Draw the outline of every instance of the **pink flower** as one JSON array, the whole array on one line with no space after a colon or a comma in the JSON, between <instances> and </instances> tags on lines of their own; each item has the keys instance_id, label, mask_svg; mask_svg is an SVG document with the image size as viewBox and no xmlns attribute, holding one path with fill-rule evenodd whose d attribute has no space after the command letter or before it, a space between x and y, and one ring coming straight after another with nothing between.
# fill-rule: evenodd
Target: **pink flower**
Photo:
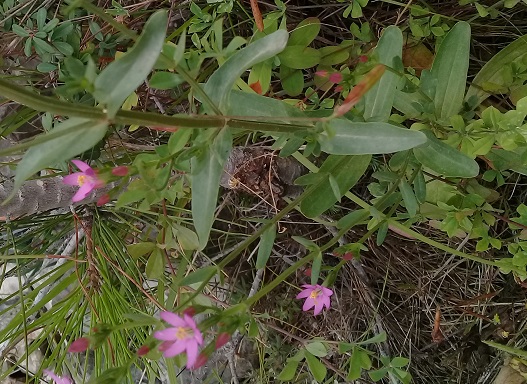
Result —
<instances>
[{"instance_id":1,"label":"pink flower","mask_svg":"<svg viewBox=\"0 0 527 384\"><path fill-rule=\"evenodd\" d=\"M198 357L198 348L203 342L202 335L193 319L185 313L182 318L175 314L170 312L161 312L160 316L164 321L174 326L154 333L154 338L164 341L159 348L165 357L173 357L186 351L187 357L187 368L192 369L196 362Z\"/></svg>"},{"instance_id":2,"label":"pink flower","mask_svg":"<svg viewBox=\"0 0 527 384\"><path fill-rule=\"evenodd\" d=\"M86 163L80 160L72 160L72 164L73 162L81 172L78 172L65 176L63 180L64 183L70 185L76 185L80 186L79 190L75 194L72 199L73 202L77 202L82 200L88 196L94 189L101 187L104 183L98 179L94 170Z\"/></svg>"},{"instance_id":3,"label":"pink flower","mask_svg":"<svg viewBox=\"0 0 527 384\"><path fill-rule=\"evenodd\" d=\"M305 302L303 306L303 311L307 311L314 307L314 315L318 315L322 310L324 306L328 309L330 308L330 297L334 292L328 288L324 287L320 285L306 285L301 285L304 289L295 297L298 299L306 298Z\"/></svg>"},{"instance_id":4,"label":"pink flower","mask_svg":"<svg viewBox=\"0 0 527 384\"><path fill-rule=\"evenodd\" d=\"M315 74L316 75L320 77L326 78L328 75L328 71L326 70L318 70L320 71L316 71Z\"/></svg>"},{"instance_id":5,"label":"pink flower","mask_svg":"<svg viewBox=\"0 0 527 384\"><path fill-rule=\"evenodd\" d=\"M50 370L45 369L43 372L53 380L54 380L55 384L73 384L72 380L66 377L61 378Z\"/></svg>"}]
</instances>

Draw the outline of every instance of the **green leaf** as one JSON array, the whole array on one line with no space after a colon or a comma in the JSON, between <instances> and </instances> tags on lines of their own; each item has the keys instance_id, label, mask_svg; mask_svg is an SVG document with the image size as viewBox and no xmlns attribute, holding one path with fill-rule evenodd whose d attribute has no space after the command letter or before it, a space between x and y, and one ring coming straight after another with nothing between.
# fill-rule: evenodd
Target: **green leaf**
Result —
<instances>
[{"instance_id":1,"label":"green leaf","mask_svg":"<svg viewBox=\"0 0 527 384\"><path fill-rule=\"evenodd\" d=\"M315 250L316 254L313 259L311 271L311 277L310 275L312 285L316 285L319 279L321 267L322 265L322 254L317 248L316 252Z\"/></svg>"},{"instance_id":2,"label":"green leaf","mask_svg":"<svg viewBox=\"0 0 527 384\"><path fill-rule=\"evenodd\" d=\"M328 177L329 184L330 186L334 196L337 200L339 203L342 196L341 194L339 185L335 178L334 179L333 175L329 174Z\"/></svg>"},{"instance_id":3,"label":"green leaf","mask_svg":"<svg viewBox=\"0 0 527 384\"><path fill-rule=\"evenodd\" d=\"M19 163L16 170L16 174L14 182L14 192L17 191L23 182L39 171L45 168L70 159L75 156L80 154L91 148L99 142L104 137L107 130L107 123L80 118L72 118L59 124L52 130L40 136L44 138L48 137L51 139L35 145L28 150Z\"/></svg>"},{"instance_id":4,"label":"green leaf","mask_svg":"<svg viewBox=\"0 0 527 384\"><path fill-rule=\"evenodd\" d=\"M385 123L369 122L370 123L354 122L343 119L333 119L328 123L329 131L321 134L318 139L321 146L322 151L330 154L343 155L378 154L392 153L408 149L424 144L426 141L426 136L421 132L397 127L393 125Z\"/></svg>"},{"instance_id":5,"label":"green leaf","mask_svg":"<svg viewBox=\"0 0 527 384\"><path fill-rule=\"evenodd\" d=\"M371 160L371 155L355 156L344 156L330 155L323 163L318 173L324 174L324 178L329 179L328 174L332 176L338 186L339 199L355 185L366 170ZM316 191L302 200L300 207L303 214L310 218L317 217L325 211L333 206L338 200L329 181L320 184Z\"/></svg>"},{"instance_id":6,"label":"green leaf","mask_svg":"<svg viewBox=\"0 0 527 384\"><path fill-rule=\"evenodd\" d=\"M406 358L402 357L396 357L394 358L393 358L390 364L391 364L391 366L399 368L403 367L409 364L410 360Z\"/></svg>"},{"instance_id":7,"label":"green leaf","mask_svg":"<svg viewBox=\"0 0 527 384\"><path fill-rule=\"evenodd\" d=\"M487 340L483 340L483 344L484 343L492 347L497 349L508 353L519 357L525 359L527 359L527 351L521 349L498 343L493 341Z\"/></svg>"},{"instance_id":8,"label":"green leaf","mask_svg":"<svg viewBox=\"0 0 527 384\"><path fill-rule=\"evenodd\" d=\"M164 270L165 258L162 250L158 248L155 248L149 257L146 266L145 270L146 276L150 279L155 279L160 278L163 274Z\"/></svg>"},{"instance_id":9,"label":"green leaf","mask_svg":"<svg viewBox=\"0 0 527 384\"><path fill-rule=\"evenodd\" d=\"M278 380L283 381L289 381L293 379L296 373L297 367L298 369L299 362L291 360L290 360L278 376Z\"/></svg>"},{"instance_id":10,"label":"green leaf","mask_svg":"<svg viewBox=\"0 0 527 384\"><path fill-rule=\"evenodd\" d=\"M398 75L391 71L385 71L380 80L368 91L364 97L365 106L364 115L365 120L372 121L387 122L390 116L394 100L397 84L400 79ZM395 26L388 26L385 30L374 52L378 57L379 63L384 64L389 67L394 67L395 60L402 57L403 36L401 30Z\"/></svg>"},{"instance_id":11,"label":"green leaf","mask_svg":"<svg viewBox=\"0 0 527 384\"><path fill-rule=\"evenodd\" d=\"M352 356L349 361L349 369L347 379L351 381L359 379L361 376L363 355L364 353L367 356L366 352L359 348L353 348Z\"/></svg>"},{"instance_id":12,"label":"green leaf","mask_svg":"<svg viewBox=\"0 0 527 384\"><path fill-rule=\"evenodd\" d=\"M29 37L30 35L28 31L22 27L16 24L13 24L12 27L12 31L19 36L24 37Z\"/></svg>"},{"instance_id":13,"label":"green leaf","mask_svg":"<svg viewBox=\"0 0 527 384\"><path fill-rule=\"evenodd\" d=\"M256 263L256 268L260 269L264 268L271 254L275 239L276 235L276 224L273 223L261 236L258 251Z\"/></svg>"},{"instance_id":14,"label":"green leaf","mask_svg":"<svg viewBox=\"0 0 527 384\"><path fill-rule=\"evenodd\" d=\"M399 184L399 189L405 205L407 211L411 218L416 215L418 207L418 203L416 197L412 188L405 180L401 180Z\"/></svg>"},{"instance_id":15,"label":"green leaf","mask_svg":"<svg viewBox=\"0 0 527 384\"><path fill-rule=\"evenodd\" d=\"M511 43L492 57L481 69L474 78L469 88L465 97L465 101L478 105L493 93L487 90L485 84L494 84L501 88L508 85L507 77L507 71L510 70L511 63L518 63L522 62L527 54L527 36L522 36Z\"/></svg>"},{"instance_id":16,"label":"green leaf","mask_svg":"<svg viewBox=\"0 0 527 384\"><path fill-rule=\"evenodd\" d=\"M40 30L44 27L46 19L47 19L47 10L45 7L41 7L34 15L35 19L37 23L37 29Z\"/></svg>"},{"instance_id":17,"label":"green leaf","mask_svg":"<svg viewBox=\"0 0 527 384\"><path fill-rule=\"evenodd\" d=\"M377 370L371 371L368 372L368 374L372 380L376 382L381 380L382 378L386 376L388 372L388 368L384 367L382 368Z\"/></svg>"},{"instance_id":18,"label":"green leaf","mask_svg":"<svg viewBox=\"0 0 527 384\"><path fill-rule=\"evenodd\" d=\"M232 144L232 136L229 128L223 128L210 144L202 149L203 152L191 159L191 181L192 187L191 192L192 196L191 205L193 221L200 243L200 249L204 248L208 241L209 234L214 220L220 180L225 162L227 160ZM202 132L204 136L211 132Z\"/></svg>"},{"instance_id":19,"label":"green leaf","mask_svg":"<svg viewBox=\"0 0 527 384\"><path fill-rule=\"evenodd\" d=\"M458 22L447 34L442 41L432 66L431 71L432 78L437 80L434 98L434 102L436 117L441 120L448 122L450 117L459 113L461 109L466 86L466 81L469 62L470 46L470 25L465 22Z\"/></svg>"},{"instance_id":20,"label":"green leaf","mask_svg":"<svg viewBox=\"0 0 527 384\"><path fill-rule=\"evenodd\" d=\"M313 355L319 357L324 357L326 356L328 352L326 347L322 342L316 341L311 343L310 343L305 346L306 350Z\"/></svg>"},{"instance_id":21,"label":"green leaf","mask_svg":"<svg viewBox=\"0 0 527 384\"><path fill-rule=\"evenodd\" d=\"M138 259L138 258L147 254L151 252L155 249L156 245L154 243L150 242L142 242L140 243L133 244L125 246L127 247L128 252L133 259Z\"/></svg>"},{"instance_id":22,"label":"green leaf","mask_svg":"<svg viewBox=\"0 0 527 384\"><path fill-rule=\"evenodd\" d=\"M384 332L382 332L364 341L357 343L359 345L365 345L377 343L381 343L386 341L387 339L386 333Z\"/></svg>"},{"instance_id":23,"label":"green leaf","mask_svg":"<svg viewBox=\"0 0 527 384\"><path fill-rule=\"evenodd\" d=\"M164 90L175 88L184 82L184 78L180 75L175 73L167 72L155 72L152 76L149 82L150 87L157 89Z\"/></svg>"},{"instance_id":24,"label":"green leaf","mask_svg":"<svg viewBox=\"0 0 527 384\"><path fill-rule=\"evenodd\" d=\"M367 218L369 215L369 211L365 209L360 209L353 211L348 214L340 219L337 224L337 228L339 229L346 228L350 228L356 225Z\"/></svg>"},{"instance_id":25,"label":"green leaf","mask_svg":"<svg viewBox=\"0 0 527 384\"><path fill-rule=\"evenodd\" d=\"M232 91L230 95L230 104L228 108L228 115L235 116L251 116L274 117L306 117L300 110L280 100L275 99L256 94L237 91Z\"/></svg>"},{"instance_id":26,"label":"green leaf","mask_svg":"<svg viewBox=\"0 0 527 384\"><path fill-rule=\"evenodd\" d=\"M309 250L312 251L317 250L315 251L319 251L319 248L317 244L313 241L300 236L292 236L292 239L305 247Z\"/></svg>"},{"instance_id":27,"label":"green leaf","mask_svg":"<svg viewBox=\"0 0 527 384\"><path fill-rule=\"evenodd\" d=\"M53 53L57 52L56 51L54 47L49 44L45 41L37 37L33 37L33 42L36 50L37 48L41 50L43 51L41 52Z\"/></svg>"},{"instance_id":28,"label":"green leaf","mask_svg":"<svg viewBox=\"0 0 527 384\"><path fill-rule=\"evenodd\" d=\"M302 70L296 70L282 65L280 68L280 77L283 88L289 96L296 96L302 93L304 86L304 78Z\"/></svg>"},{"instance_id":29,"label":"green leaf","mask_svg":"<svg viewBox=\"0 0 527 384\"><path fill-rule=\"evenodd\" d=\"M427 144L413 149L414 155L421 164L442 175L450 177L455 177L470 178L479 175L479 166L476 161L470 158L449 145L437 139L431 131L424 131L428 139Z\"/></svg>"},{"instance_id":30,"label":"green leaf","mask_svg":"<svg viewBox=\"0 0 527 384\"><path fill-rule=\"evenodd\" d=\"M171 134L168 143L169 154L173 155L177 153L183 149L188 142L192 133L192 129L180 129L176 132Z\"/></svg>"},{"instance_id":31,"label":"green leaf","mask_svg":"<svg viewBox=\"0 0 527 384\"><path fill-rule=\"evenodd\" d=\"M385 220L379 227L377 233L376 240L376 244L377 246L381 246L385 239L389 228L388 224Z\"/></svg>"},{"instance_id":32,"label":"green leaf","mask_svg":"<svg viewBox=\"0 0 527 384\"><path fill-rule=\"evenodd\" d=\"M143 32L135 44L128 52L118 59L109 64L95 79L93 96L100 102L106 105L108 115L111 117L115 116L122 104L131 93L145 80L152 69L163 47L167 22L167 15L166 11L158 11L149 18L144 27Z\"/></svg>"},{"instance_id":33,"label":"green leaf","mask_svg":"<svg viewBox=\"0 0 527 384\"><path fill-rule=\"evenodd\" d=\"M321 53L317 50L313 48L297 45L292 46L288 46L278 55L281 64L291 68L298 69L305 69L313 67L319 64L321 59Z\"/></svg>"},{"instance_id":34,"label":"green leaf","mask_svg":"<svg viewBox=\"0 0 527 384\"><path fill-rule=\"evenodd\" d=\"M426 195L427 187L423 172L420 170L416 176L416 177L413 182L413 187L417 201L422 204L426 201Z\"/></svg>"},{"instance_id":35,"label":"green leaf","mask_svg":"<svg viewBox=\"0 0 527 384\"><path fill-rule=\"evenodd\" d=\"M71 56L74 52L74 50L72 46L69 43L58 41L53 42L53 43L57 50L65 56Z\"/></svg>"},{"instance_id":36,"label":"green leaf","mask_svg":"<svg viewBox=\"0 0 527 384\"><path fill-rule=\"evenodd\" d=\"M228 98L234 84L243 73L254 65L273 57L284 49L287 43L288 35L286 31L279 30L258 40L237 52L233 55L215 72L210 77L204 87L204 90L211 100L219 109L223 113L227 112L228 106Z\"/></svg>"},{"instance_id":37,"label":"green leaf","mask_svg":"<svg viewBox=\"0 0 527 384\"><path fill-rule=\"evenodd\" d=\"M217 266L207 266L196 270L192 272L182 279L180 285L182 286L186 286L197 283L200 283L204 281L207 281L217 273Z\"/></svg>"},{"instance_id":38,"label":"green leaf","mask_svg":"<svg viewBox=\"0 0 527 384\"><path fill-rule=\"evenodd\" d=\"M313 376L318 382L322 382L327 374L327 370L325 366L314 356L310 353L309 352L305 352L305 357L308 364L309 369Z\"/></svg>"},{"instance_id":39,"label":"green leaf","mask_svg":"<svg viewBox=\"0 0 527 384\"><path fill-rule=\"evenodd\" d=\"M193 231L183 226L174 224L172 230L173 228L173 233L180 245L183 250L195 250L199 248L199 241L196 233Z\"/></svg>"},{"instance_id":40,"label":"green leaf","mask_svg":"<svg viewBox=\"0 0 527 384\"><path fill-rule=\"evenodd\" d=\"M248 84L252 84L258 82L262 89L262 94L266 94L268 92L270 84L272 72L272 65L273 59L268 59L253 66L250 72L248 80Z\"/></svg>"},{"instance_id":41,"label":"green leaf","mask_svg":"<svg viewBox=\"0 0 527 384\"><path fill-rule=\"evenodd\" d=\"M349 59L350 53L350 46L346 41L337 46L328 46L320 48L319 51L321 55L320 64L324 66L330 66L340 64L344 62Z\"/></svg>"},{"instance_id":42,"label":"green leaf","mask_svg":"<svg viewBox=\"0 0 527 384\"><path fill-rule=\"evenodd\" d=\"M288 45L291 46L295 45L307 47L318 35L321 27L319 18L314 17L310 17L300 22L294 30L290 34Z\"/></svg>"}]
</instances>

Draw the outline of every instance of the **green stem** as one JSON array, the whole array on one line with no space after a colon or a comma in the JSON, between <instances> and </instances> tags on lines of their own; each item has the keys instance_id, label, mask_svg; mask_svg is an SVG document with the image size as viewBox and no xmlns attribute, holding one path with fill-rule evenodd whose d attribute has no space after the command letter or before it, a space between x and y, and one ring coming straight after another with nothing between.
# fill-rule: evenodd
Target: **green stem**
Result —
<instances>
[{"instance_id":1,"label":"green stem","mask_svg":"<svg viewBox=\"0 0 527 384\"><path fill-rule=\"evenodd\" d=\"M227 125L232 128L250 130L255 130L277 132L291 132L304 131L311 125L278 123L262 121L252 121L250 116L246 119L232 118L222 116L194 115L181 114L169 116L151 112L131 111L120 110L111 122L126 125L156 126L174 128L221 128ZM100 108L68 103L51 97L40 95L25 88L11 83L0 78L0 94L6 98L41 112L48 112L56 115L85 118L95 120L104 120L108 117Z\"/></svg>"}]
</instances>

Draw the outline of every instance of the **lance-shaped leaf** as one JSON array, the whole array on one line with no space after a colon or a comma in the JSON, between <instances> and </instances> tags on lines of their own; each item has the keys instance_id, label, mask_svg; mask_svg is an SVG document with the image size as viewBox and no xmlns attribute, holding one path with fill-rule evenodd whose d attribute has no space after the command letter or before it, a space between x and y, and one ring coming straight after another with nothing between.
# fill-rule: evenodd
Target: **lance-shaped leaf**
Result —
<instances>
[{"instance_id":1,"label":"lance-shaped leaf","mask_svg":"<svg viewBox=\"0 0 527 384\"><path fill-rule=\"evenodd\" d=\"M227 160L232 144L232 136L229 129L226 128L219 132L210 145L204 148L202 152L191 160L191 177L192 189L191 193L192 197L191 207L194 225L198 236L200 249L203 249L207 243L214 219L220 180L225 162ZM210 136L210 132L203 132L202 134Z\"/></svg>"},{"instance_id":2,"label":"lance-shaped leaf","mask_svg":"<svg viewBox=\"0 0 527 384\"><path fill-rule=\"evenodd\" d=\"M421 132L397 127L393 125L385 123L370 122L366 123L360 122L353 122L343 119L334 119L328 122L328 129L318 136L318 140L321 146L322 151L331 154L348 155L371 154L383 154L396 152L416 147L425 143L427 140L426 136Z\"/></svg>"},{"instance_id":3,"label":"lance-shaped leaf","mask_svg":"<svg viewBox=\"0 0 527 384\"><path fill-rule=\"evenodd\" d=\"M67 161L73 157L82 153L96 145L104 136L107 130L107 122L101 122L80 118L72 118L57 125L54 129L47 133L43 134L41 138L48 136L50 140L45 141L31 147L26 153L18 165L16 171L14 190L15 193L24 181L28 179L40 170L57 164L63 161Z\"/></svg>"},{"instance_id":4,"label":"lance-shaped leaf","mask_svg":"<svg viewBox=\"0 0 527 384\"><path fill-rule=\"evenodd\" d=\"M522 36L513 42L493 56L481 69L474 78L466 94L465 101L470 102L474 101L478 105L491 95L492 91L487 88L499 89L509 85L511 74L511 64L517 62L523 63L527 54L527 36Z\"/></svg>"},{"instance_id":5,"label":"lance-shaped leaf","mask_svg":"<svg viewBox=\"0 0 527 384\"><path fill-rule=\"evenodd\" d=\"M413 149L414 154L418 161L435 172L444 176L469 178L477 176L479 172L479 166L477 162L449 145L437 139L432 131L424 131L428 139L427 144Z\"/></svg>"},{"instance_id":6,"label":"lance-shaped leaf","mask_svg":"<svg viewBox=\"0 0 527 384\"><path fill-rule=\"evenodd\" d=\"M106 106L108 116L113 117L130 94L146 79L153 67L162 49L165 36L165 32L167 23L167 15L165 11L156 11L149 19L145 25L143 32L133 47L124 55L107 66L96 78L94 84L95 89L93 93L94 97L100 102Z\"/></svg>"},{"instance_id":7,"label":"lance-shaped leaf","mask_svg":"<svg viewBox=\"0 0 527 384\"><path fill-rule=\"evenodd\" d=\"M234 84L243 73L254 65L270 58L281 52L286 46L288 37L288 33L283 30L279 30L258 40L234 54L210 77L204 87L205 92L222 113L226 113L228 106L228 96Z\"/></svg>"},{"instance_id":8,"label":"lance-shaped leaf","mask_svg":"<svg viewBox=\"0 0 527 384\"><path fill-rule=\"evenodd\" d=\"M302 201L300 206L303 213L308 217L312 218L318 216L331 207L346 193L355 185L366 170L371 160L371 155L353 156L345 156L329 155L320 168L318 173L323 177L327 179L327 182L319 184L319 188L313 193L309 195ZM335 196L334 189L329 181L331 175L336 182L338 189L338 198Z\"/></svg>"},{"instance_id":9,"label":"lance-shaped leaf","mask_svg":"<svg viewBox=\"0 0 527 384\"><path fill-rule=\"evenodd\" d=\"M434 102L436 117L441 120L448 122L450 117L459 113L461 109L466 86L466 81L469 62L470 44L470 25L465 22L458 22L448 33L441 44L431 69L431 79L436 80L436 85L434 97Z\"/></svg>"},{"instance_id":10,"label":"lance-shaped leaf","mask_svg":"<svg viewBox=\"0 0 527 384\"><path fill-rule=\"evenodd\" d=\"M378 82L368 91L364 97L365 104L364 117L367 121L377 121L384 122L388 121L394 101L396 87L399 80L399 76L391 71L387 71L382 76ZM400 29L395 26L389 26L384 32L374 52L378 55L379 63L383 64L393 68L397 58L402 58L402 53L403 37Z\"/></svg>"}]
</instances>

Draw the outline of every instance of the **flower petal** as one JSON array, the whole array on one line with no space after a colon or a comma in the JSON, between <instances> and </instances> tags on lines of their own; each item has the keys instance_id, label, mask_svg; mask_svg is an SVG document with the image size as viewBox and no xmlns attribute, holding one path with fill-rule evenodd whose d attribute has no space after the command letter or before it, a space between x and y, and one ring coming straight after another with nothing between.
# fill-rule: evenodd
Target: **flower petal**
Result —
<instances>
[{"instance_id":1,"label":"flower petal","mask_svg":"<svg viewBox=\"0 0 527 384\"><path fill-rule=\"evenodd\" d=\"M77 168L83 172L85 172L89 170L91 170L93 171L91 167L85 162L81 160L73 159L75 160L71 160L71 161Z\"/></svg>"},{"instance_id":2,"label":"flower petal","mask_svg":"<svg viewBox=\"0 0 527 384\"><path fill-rule=\"evenodd\" d=\"M164 357L173 357L182 353L186 348L187 347L185 342L179 341L180 342L176 342L171 346L164 351L163 354Z\"/></svg>"},{"instance_id":3,"label":"flower petal","mask_svg":"<svg viewBox=\"0 0 527 384\"><path fill-rule=\"evenodd\" d=\"M314 285L305 284L301 286L306 289L314 290L319 286L315 285Z\"/></svg>"},{"instance_id":4,"label":"flower petal","mask_svg":"<svg viewBox=\"0 0 527 384\"><path fill-rule=\"evenodd\" d=\"M314 308L315 306L314 312L315 317L317 315L322 311L323 305L322 300L321 302L320 300L316 302Z\"/></svg>"},{"instance_id":5,"label":"flower petal","mask_svg":"<svg viewBox=\"0 0 527 384\"><path fill-rule=\"evenodd\" d=\"M77 202L83 200L86 196L83 192L82 194L80 188L72 198L72 202Z\"/></svg>"},{"instance_id":6,"label":"flower petal","mask_svg":"<svg viewBox=\"0 0 527 384\"><path fill-rule=\"evenodd\" d=\"M177 340L176 333L176 329L174 328L167 328L162 330L154 332L154 338L158 339L159 340L169 341L173 341Z\"/></svg>"},{"instance_id":7,"label":"flower petal","mask_svg":"<svg viewBox=\"0 0 527 384\"><path fill-rule=\"evenodd\" d=\"M52 379L57 382L60 380L61 380L61 378L53 372L50 370L47 369L43 370L43 372Z\"/></svg>"},{"instance_id":8,"label":"flower petal","mask_svg":"<svg viewBox=\"0 0 527 384\"><path fill-rule=\"evenodd\" d=\"M321 301L322 305L326 307L328 309L329 309L331 304L330 299L330 298L326 296L324 297L323 297Z\"/></svg>"},{"instance_id":9,"label":"flower petal","mask_svg":"<svg viewBox=\"0 0 527 384\"><path fill-rule=\"evenodd\" d=\"M87 197L93 189L91 185L87 184L82 185L72 199L73 202L81 201Z\"/></svg>"},{"instance_id":10,"label":"flower petal","mask_svg":"<svg viewBox=\"0 0 527 384\"><path fill-rule=\"evenodd\" d=\"M330 289L326 287L322 286L321 287L322 291L324 296L328 297L332 295L333 295L333 291Z\"/></svg>"},{"instance_id":11,"label":"flower petal","mask_svg":"<svg viewBox=\"0 0 527 384\"><path fill-rule=\"evenodd\" d=\"M174 313L166 311L164 311L160 313L160 315L161 319L170 324L176 327L185 327L188 325L187 324L184 319Z\"/></svg>"},{"instance_id":12,"label":"flower petal","mask_svg":"<svg viewBox=\"0 0 527 384\"><path fill-rule=\"evenodd\" d=\"M78 180L80 176L84 176L84 173L80 172L77 172L63 177L63 182L68 185L79 185Z\"/></svg>"},{"instance_id":13,"label":"flower petal","mask_svg":"<svg viewBox=\"0 0 527 384\"><path fill-rule=\"evenodd\" d=\"M309 297L311 295L312 291L311 289L306 289L302 291L296 296L296 299L300 299Z\"/></svg>"},{"instance_id":14,"label":"flower petal","mask_svg":"<svg viewBox=\"0 0 527 384\"><path fill-rule=\"evenodd\" d=\"M311 298L307 298L305 302L302 309L304 310L302 311L307 311L311 309L312 307L316 305L315 300Z\"/></svg>"},{"instance_id":15,"label":"flower petal","mask_svg":"<svg viewBox=\"0 0 527 384\"><path fill-rule=\"evenodd\" d=\"M187 356L187 363L186 365L189 369L194 366L198 356L198 344L192 341L188 341L186 346Z\"/></svg>"}]
</instances>

